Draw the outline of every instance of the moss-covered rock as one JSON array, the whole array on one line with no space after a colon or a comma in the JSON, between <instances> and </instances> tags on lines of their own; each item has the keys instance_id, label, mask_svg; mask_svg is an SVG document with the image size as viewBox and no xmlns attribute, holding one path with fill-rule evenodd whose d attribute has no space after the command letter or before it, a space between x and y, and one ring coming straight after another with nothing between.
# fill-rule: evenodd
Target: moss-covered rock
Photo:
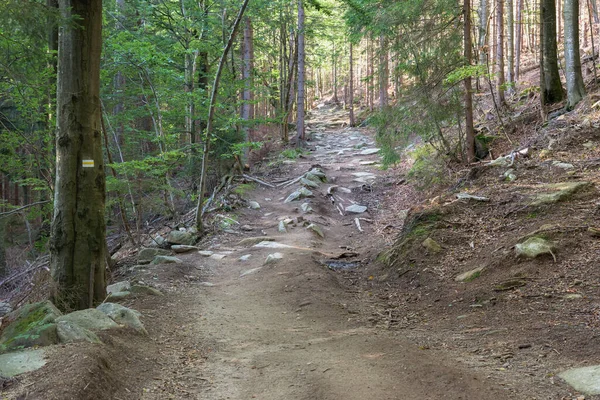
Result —
<instances>
[{"instance_id":1,"label":"moss-covered rock","mask_svg":"<svg viewBox=\"0 0 600 400\"><path fill-rule=\"evenodd\" d=\"M167 242L171 244L187 245L192 246L198 241L198 237L194 232L175 231L171 231L167 237Z\"/></svg>"},{"instance_id":2,"label":"moss-covered rock","mask_svg":"<svg viewBox=\"0 0 600 400\"><path fill-rule=\"evenodd\" d=\"M576 193L593 185L589 182L564 182L553 184L544 185L539 189L543 192L533 196L531 204L533 206L547 205L556 203L567 199Z\"/></svg>"},{"instance_id":3,"label":"moss-covered rock","mask_svg":"<svg viewBox=\"0 0 600 400\"><path fill-rule=\"evenodd\" d=\"M58 343L55 320L63 314L49 301L27 304L8 315L9 325L4 329L0 338L0 353L12 350L27 348L35 346L45 346Z\"/></svg>"},{"instance_id":4,"label":"moss-covered rock","mask_svg":"<svg viewBox=\"0 0 600 400\"><path fill-rule=\"evenodd\" d=\"M524 242L516 245L515 248L516 255L520 257L533 258L537 257L544 254L549 254L556 260L555 253L556 249L555 245L551 242L545 239L538 237L531 237Z\"/></svg>"},{"instance_id":5,"label":"moss-covered rock","mask_svg":"<svg viewBox=\"0 0 600 400\"><path fill-rule=\"evenodd\" d=\"M138 253L138 264L147 264L151 262L156 256L163 255L169 255L172 253L167 250L155 248L142 248Z\"/></svg>"}]
</instances>

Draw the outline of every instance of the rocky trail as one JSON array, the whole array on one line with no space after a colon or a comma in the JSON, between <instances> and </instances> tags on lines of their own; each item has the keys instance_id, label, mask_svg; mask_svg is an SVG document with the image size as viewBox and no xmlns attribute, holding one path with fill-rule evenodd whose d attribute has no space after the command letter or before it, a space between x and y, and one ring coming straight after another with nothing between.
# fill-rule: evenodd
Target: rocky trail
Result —
<instances>
[{"instance_id":1,"label":"rocky trail","mask_svg":"<svg viewBox=\"0 0 600 400\"><path fill-rule=\"evenodd\" d=\"M324 108L308 123L311 129L310 152L297 159L281 162L276 173L259 177L272 185L257 185L243 195L250 206L222 217L228 226L225 232L210 238L193 251L177 254L177 262L136 268L132 280L150 283L166 295L125 298L122 303L141 312L148 336L126 330L100 333L105 346L77 343L48 350L48 365L26 376L6 390L7 398L48 399L283 399L287 400L388 399L558 399L550 386L530 387L541 381L509 373L503 368L483 368L468 349L451 349L446 345L428 346L428 342L452 341L428 330L426 323L411 331L390 329L390 315L386 327L372 317L385 301L380 292L362 283L374 279L366 272L382 249L378 220L385 211L384 195L399 190L393 178L377 168L379 157L371 136L362 129L340 127L344 115Z\"/></svg>"}]
</instances>

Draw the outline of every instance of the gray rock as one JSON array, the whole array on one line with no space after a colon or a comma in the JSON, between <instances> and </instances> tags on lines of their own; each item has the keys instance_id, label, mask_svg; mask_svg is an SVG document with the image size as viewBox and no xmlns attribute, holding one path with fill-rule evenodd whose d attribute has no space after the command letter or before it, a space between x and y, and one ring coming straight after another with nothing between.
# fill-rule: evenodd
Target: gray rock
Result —
<instances>
[{"instance_id":1,"label":"gray rock","mask_svg":"<svg viewBox=\"0 0 600 400\"><path fill-rule=\"evenodd\" d=\"M239 258L239 261L247 261L251 258L251 254L246 254L248 255L244 255Z\"/></svg>"},{"instance_id":2,"label":"gray rock","mask_svg":"<svg viewBox=\"0 0 600 400\"><path fill-rule=\"evenodd\" d=\"M183 262L182 260L176 257L170 256L157 256L152 260L151 264L153 265L164 264L174 264L174 263L178 264Z\"/></svg>"},{"instance_id":3,"label":"gray rock","mask_svg":"<svg viewBox=\"0 0 600 400\"><path fill-rule=\"evenodd\" d=\"M556 249L553 243L549 241L542 238L536 237L531 237L524 242L519 244L515 245L515 251L517 256L521 256L529 258L534 258L541 255L546 254L551 254L556 262L556 258L554 252Z\"/></svg>"},{"instance_id":4,"label":"gray rock","mask_svg":"<svg viewBox=\"0 0 600 400\"><path fill-rule=\"evenodd\" d=\"M114 328L118 328L118 324L116 323L104 313L96 309L85 309L67 314L56 319L57 323L64 321L77 325L93 332Z\"/></svg>"},{"instance_id":5,"label":"gray rock","mask_svg":"<svg viewBox=\"0 0 600 400\"><path fill-rule=\"evenodd\" d=\"M361 155L371 155L379 153L380 149L378 148L369 148L364 150L359 153Z\"/></svg>"},{"instance_id":6,"label":"gray rock","mask_svg":"<svg viewBox=\"0 0 600 400\"><path fill-rule=\"evenodd\" d=\"M345 211L350 213L359 214L363 213L367 211L367 207L365 206L355 204L345 208Z\"/></svg>"},{"instance_id":7,"label":"gray rock","mask_svg":"<svg viewBox=\"0 0 600 400\"><path fill-rule=\"evenodd\" d=\"M171 244L182 245L187 245L191 246L195 244L198 238L196 234L192 232L171 231L167 237L167 242Z\"/></svg>"},{"instance_id":8,"label":"gray rock","mask_svg":"<svg viewBox=\"0 0 600 400\"><path fill-rule=\"evenodd\" d=\"M592 185L590 182L566 182L554 184L541 185L538 191L543 191L547 192L534 195L530 204L530 205L535 206L553 204L569 198L571 196L577 192L586 188Z\"/></svg>"},{"instance_id":9,"label":"gray rock","mask_svg":"<svg viewBox=\"0 0 600 400\"><path fill-rule=\"evenodd\" d=\"M489 198L480 196L473 195L466 193L459 193L455 196L460 200L471 200L483 202L488 202L489 200Z\"/></svg>"},{"instance_id":10,"label":"gray rock","mask_svg":"<svg viewBox=\"0 0 600 400\"><path fill-rule=\"evenodd\" d=\"M211 259L220 260L221 260L227 256L226 254L217 254L215 253L210 256Z\"/></svg>"},{"instance_id":11,"label":"gray rock","mask_svg":"<svg viewBox=\"0 0 600 400\"><path fill-rule=\"evenodd\" d=\"M600 365L591 366L571 369L558 374L564 380L576 390L587 395L600 395Z\"/></svg>"},{"instance_id":12,"label":"gray rock","mask_svg":"<svg viewBox=\"0 0 600 400\"><path fill-rule=\"evenodd\" d=\"M215 285L215 284L208 282L200 282L199 284L200 286L209 287L214 287Z\"/></svg>"},{"instance_id":13,"label":"gray rock","mask_svg":"<svg viewBox=\"0 0 600 400\"><path fill-rule=\"evenodd\" d=\"M513 162L512 156L508 155L510 156L503 156L491 161L488 165L493 166L507 167L512 166Z\"/></svg>"},{"instance_id":14,"label":"gray rock","mask_svg":"<svg viewBox=\"0 0 600 400\"><path fill-rule=\"evenodd\" d=\"M293 246L271 241L264 241L254 245L253 247L262 248L293 248Z\"/></svg>"},{"instance_id":15,"label":"gray rock","mask_svg":"<svg viewBox=\"0 0 600 400\"><path fill-rule=\"evenodd\" d=\"M369 166L373 165L378 164L377 161L361 161L360 160L359 165Z\"/></svg>"},{"instance_id":16,"label":"gray rock","mask_svg":"<svg viewBox=\"0 0 600 400\"><path fill-rule=\"evenodd\" d=\"M565 169L572 169L574 168L573 164L557 161L555 161L551 164L554 166L558 168Z\"/></svg>"},{"instance_id":17,"label":"gray rock","mask_svg":"<svg viewBox=\"0 0 600 400\"><path fill-rule=\"evenodd\" d=\"M325 236L321 228L321 227L314 223L310 223L306 228L306 229L311 231L315 234L322 238L326 237Z\"/></svg>"},{"instance_id":18,"label":"gray rock","mask_svg":"<svg viewBox=\"0 0 600 400\"><path fill-rule=\"evenodd\" d=\"M241 230L249 232L254 230L254 228L249 225L242 225L240 228Z\"/></svg>"},{"instance_id":19,"label":"gray rock","mask_svg":"<svg viewBox=\"0 0 600 400\"><path fill-rule=\"evenodd\" d=\"M319 184L314 181L303 177L303 178L300 179L300 183L305 186L311 188L318 188L319 186Z\"/></svg>"},{"instance_id":20,"label":"gray rock","mask_svg":"<svg viewBox=\"0 0 600 400\"><path fill-rule=\"evenodd\" d=\"M455 281L460 282L469 282L479 277L483 271L484 271L485 267L479 267L463 273L462 273L456 277L455 276Z\"/></svg>"},{"instance_id":21,"label":"gray rock","mask_svg":"<svg viewBox=\"0 0 600 400\"><path fill-rule=\"evenodd\" d=\"M305 213L309 213L313 212L313 210L309 203L303 203L301 206L301 210Z\"/></svg>"},{"instance_id":22,"label":"gray rock","mask_svg":"<svg viewBox=\"0 0 600 400\"><path fill-rule=\"evenodd\" d=\"M115 303L102 303L97 309L108 316L118 324L127 326L134 329L136 332L147 335L148 333L139 318L142 315L138 311L130 309L119 304Z\"/></svg>"},{"instance_id":23,"label":"gray rock","mask_svg":"<svg viewBox=\"0 0 600 400\"><path fill-rule=\"evenodd\" d=\"M131 292L127 290L128 291L122 291L118 292L110 293L107 299L107 300L114 301L122 300L128 298L132 296L132 294Z\"/></svg>"},{"instance_id":24,"label":"gray rock","mask_svg":"<svg viewBox=\"0 0 600 400\"><path fill-rule=\"evenodd\" d=\"M365 178L369 179L370 178L374 179L376 178L374 174L369 172L355 172L357 173L352 173L353 176L360 178Z\"/></svg>"},{"instance_id":25,"label":"gray rock","mask_svg":"<svg viewBox=\"0 0 600 400\"><path fill-rule=\"evenodd\" d=\"M503 176L506 180L510 182L514 182L517 178L517 177L515 174L513 169L508 169L503 175Z\"/></svg>"},{"instance_id":26,"label":"gray rock","mask_svg":"<svg viewBox=\"0 0 600 400\"><path fill-rule=\"evenodd\" d=\"M43 349L30 349L28 350L18 351L0 355L0 376L9 377L13 377L27 372L31 372L42 368L46 363L44 356L45 353Z\"/></svg>"},{"instance_id":27,"label":"gray rock","mask_svg":"<svg viewBox=\"0 0 600 400\"><path fill-rule=\"evenodd\" d=\"M138 253L138 263L141 264L147 264L151 262L156 256L163 255L169 255L170 251L162 249L154 248L142 248Z\"/></svg>"},{"instance_id":28,"label":"gray rock","mask_svg":"<svg viewBox=\"0 0 600 400\"><path fill-rule=\"evenodd\" d=\"M287 233L286 225L284 221L279 221L278 227L278 231L281 233Z\"/></svg>"},{"instance_id":29,"label":"gray rock","mask_svg":"<svg viewBox=\"0 0 600 400\"><path fill-rule=\"evenodd\" d=\"M102 343L101 341L95 333L78 325L68 321L62 321L57 324L57 333L60 343L66 343L81 342L83 341L97 344Z\"/></svg>"},{"instance_id":30,"label":"gray rock","mask_svg":"<svg viewBox=\"0 0 600 400\"><path fill-rule=\"evenodd\" d=\"M422 246L433 253L438 253L442 251L442 247L434 240L431 238L427 238L422 242Z\"/></svg>"},{"instance_id":31,"label":"gray rock","mask_svg":"<svg viewBox=\"0 0 600 400\"><path fill-rule=\"evenodd\" d=\"M62 315L60 311L49 301L34 303L26 305L14 311L6 316L7 320L11 322L4 328L0 337L0 353L11 350L26 348L37 346L45 346L58 343L58 337L56 333L56 319Z\"/></svg>"},{"instance_id":32,"label":"gray rock","mask_svg":"<svg viewBox=\"0 0 600 400\"><path fill-rule=\"evenodd\" d=\"M130 289L130 293L137 295L145 295L162 296L164 295L161 291L155 288L147 286L141 285L132 285Z\"/></svg>"},{"instance_id":33,"label":"gray rock","mask_svg":"<svg viewBox=\"0 0 600 400\"><path fill-rule=\"evenodd\" d=\"M6 315L13 311L12 306L7 302L0 302L0 318L1 318Z\"/></svg>"},{"instance_id":34,"label":"gray rock","mask_svg":"<svg viewBox=\"0 0 600 400\"><path fill-rule=\"evenodd\" d=\"M189 252L194 250L198 250L198 248L194 246L182 245L172 245L171 248L175 253L184 253Z\"/></svg>"},{"instance_id":35,"label":"gray rock","mask_svg":"<svg viewBox=\"0 0 600 400\"><path fill-rule=\"evenodd\" d=\"M261 270L262 268L263 267L259 267L245 271L240 274L240 278L249 275L253 274Z\"/></svg>"},{"instance_id":36,"label":"gray rock","mask_svg":"<svg viewBox=\"0 0 600 400\"><path fill-rule=\"evenodd\" d=\"M203 251L199 251L198 254L205 257L209 257L213 255L215 253L211 251L201 250Z\"/></svg>"},{"instance_id":37,"label":"gray rock","mask_svg":"<svg viewBox=\"0 0 600 400\"><path fill-rule=\"evenodd\" d=\"M259 203L255 201L250 201L248 202L249 208L254 209L260 209L261 207Z\"/></svg>"},{"instance_id":38,"label":"gray rock","mask_svg":"<svg viewBox=\"0 0 600 400\"><path fill-rule=\"evenodd\" d=\"M264 264L266 265L269 264L276 263L278 260L283 259L283 254L279 253L272 253L274 254L269 254L266 259Z\"/></svg>"},{"instance_id":39,"label":"gray rock","mask_svg":"<svg viewBox=\"0 0 600 400\"><path fill-rule=\"evenodd\" d=\"M307 179L311 179L308 174L318 177L321 181L325 182L327 179L327 177L325 173L319 168L314 168L306 174L305 173L305 177L307 177Z\"/></svg>"},{"instance_id":40,"label":"gray rock","mask_svg":"<svg viewBox=\"0 0 600 400\"><path fill-rule=\"evenodd\" d=\"M150 244L148 245L151 247L159 247L166 246L167 242L165 238L164 239L161 235L157 235L155 236L154 236Z\"/></svg>"},{"instance_id":41,"label":"gray rock","mask_svg":"<svg viewBox=\"0 0 600 400\"><path fill-rule=\"evenodd\" d=\"M284 203L288 203L297 200L308 197L314 197L314 196L313 192L303 187L299 189L290 194L284 201Z\"/></svg>"},{"instance_id":42,"label":"gray rock","mask_svg":"<svg viewBox=\"0 0 600 400\"><path fill-rule=\"evenodd\" d=\"M115 293L119 292L128 291L130 287L131 286L129 281L122 281L107 286L107 293L112 294L110 293Z\"/></svg>"}]
</instances>

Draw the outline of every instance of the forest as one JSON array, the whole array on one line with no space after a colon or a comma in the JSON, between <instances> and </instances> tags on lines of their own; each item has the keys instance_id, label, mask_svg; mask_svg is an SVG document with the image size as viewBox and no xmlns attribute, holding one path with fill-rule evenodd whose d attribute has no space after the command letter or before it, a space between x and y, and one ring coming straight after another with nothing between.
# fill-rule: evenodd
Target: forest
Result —
<instances>
[{"instance_id":1,"label":"forest","mask_svg":"<svg viewBox=\"0 0 600 400\"><path fill-rule=\"evenodd\" d=\"M273 244L284 234L292 253L310 250L329 261L318 260L355 289L394 304L360 321L387 318L387 329L421 318L430 288L450 304L473 298L469 312L499 302L477 285L490 284L498 294L508 291L520 299L544 297L553 290L530 293L545 262L556 266L553 284L574 287L562 281L568 266L580 264L583 277L597 258L597 197L595 193L600 106L597 64L600 50L598 0L393 0L3 0L0 4L0 321L19 321L18 311L36 304L50 304L62 315L118 302L109 284L124 280L141 290L170 292L158 282L178 280L159 268L143 279L134 274L142 253L151 249L150 265L162 263L154 259L197 249L202 255L184 260L182 265L199 265L203 252L220 252L217 242L234 253L232 243L258 231ZM477 279L469 289L446 290L441 280L470 271L459 283ZM266 208L265 202L314 197L294 209ZM15 349L6 337L13 325L0 325L0 354ZM493 267L507 264L516 251L516 260L531 259L510 272ZM585 244L587 258L562 260L562 256ZM251 275L289 254L272 253ZM585 345L572 364L599 349ZM439 313L439 330L446 329L447 314ZM280 219L262 225L258 222L274 213ZM192 267L179 277L189 284ZM312 232L294 237L300 226ZM366 269L345 272L345 264ZM210 274L196 278L209 286ZM32 335L46 337L37 324ZM590 303L585 310L594 315L598 309ZM363 308L371 301L356 295ZM298 184L302 187L291 194L284 191ZM361 159L344 159L352 151ZM505 398L491 392L483 398ZM575 386L576 392L598 394ZM539 393L555 395L545 386ZM301 265L311 258L302 252ZM557 362L556 370L572 365ZM429 270L438 278L425 278Z\"/></svg>"}]
</instances>

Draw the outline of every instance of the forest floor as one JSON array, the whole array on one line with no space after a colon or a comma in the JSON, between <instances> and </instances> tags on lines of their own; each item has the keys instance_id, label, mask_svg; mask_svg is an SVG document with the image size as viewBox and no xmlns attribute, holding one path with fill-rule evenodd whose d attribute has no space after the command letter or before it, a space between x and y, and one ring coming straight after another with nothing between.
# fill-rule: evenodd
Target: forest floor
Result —
<instances>
[{"instance_id":1,"label":"forest floor","mask_svg":"<svg viewBox=\"0 0 600 400\"><path fill-rule=\"evenodd\" d=\"M390 399L582 399L555 375L570 366L598 359L597 332L597 282L584 276L597 275L598 241L586 236L582 227L597 197L590 194L551 215L527 208L513 189L496 184L498 172L480 172L480 195L495 199L488 203L456 202L452 193L427 202L402 179L403 169L383 171L377 167L378 155L364 151L375 146L368 129L341 127L346 115L324 106L309 123L311 151L297 159L266 168L260 178L272 182L296 178L318 165L327 175L328 182L313 190L315 197L308 199L313 213L303 213L298 201L287 203L283 201L298 185L282 188L256 187L243 196L260 204L260 209L244 208L229 214L241 229L206 238L199 247L214 254L208 257L195 252L180 256L184 263L152 266L130 278L150 283L165 292L165 296L130 299L122 303L141 312L149 336L139 336L125 329L101 334L105 345L76 344L51 348L47 366L26 376L2 394L3 398L38 399L283 399L287 400ZM547 259L522 262L512 256L513 239L546 224L568 221L572 222L549 233L562 235L580 251L572 251L586 269L568 269L575 261ZM376 261L383 250L391 250L406 218L433 208L441 216L430 235L443 246L440 255L414 245L393 269ZM536 166L523 165L518 171L522 191L539 181L542 168L556 181L582 179L584 165L571 174L535 159ZM453 276L477 265L496 269L469 283L456 282ZM367 206L367 212L359 215L340 211L353 204ZM504 292L491 290L497 282L520 281ZM302 220L320 225L324 238L305 228ZM265 240L284 246L273 248L254 246ZM273 263L264 263L269 254L282 256ZM293 220L282 233L279 221ZM479 189L472 181L471 192Z\"/></svg>"}]
</instances>

